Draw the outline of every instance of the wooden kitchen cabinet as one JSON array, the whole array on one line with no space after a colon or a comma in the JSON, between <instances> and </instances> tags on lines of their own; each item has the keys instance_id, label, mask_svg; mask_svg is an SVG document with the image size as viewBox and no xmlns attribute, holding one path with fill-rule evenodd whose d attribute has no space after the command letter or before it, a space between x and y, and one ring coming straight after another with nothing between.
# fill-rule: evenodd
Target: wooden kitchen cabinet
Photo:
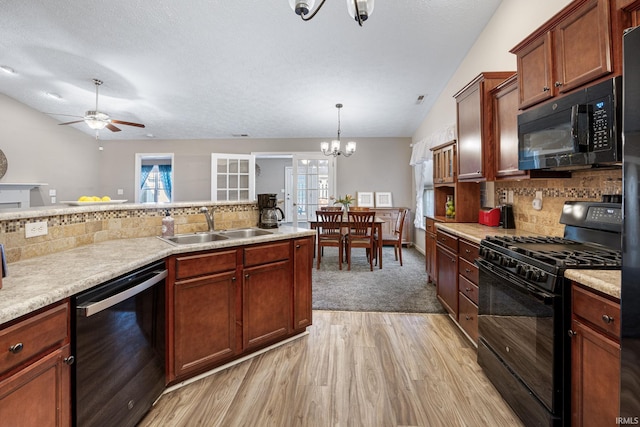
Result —
<instances>
[{"instance_id":1,"label":"wooden kitchen cabinet","mask_svg":"<svg viewBox=\"0 0 640 427\"><path fill-rule=\"evenodd\" d=\"M313 257L315 245L313 236L294 240L293 242L294 248L293 254L294 260L293 267L294 271L293 296L293 329L303 329L312 324L312 279Z\"/></svg>"},{"instance_id":2,"label":"wooden kitchen cabinet","mask_svg":"<svg viewBox=\"0 0 640 427\"><path fill-rule=\"evenodd\" d=\"M313 236L173 256L168 259L168 321L170 326L168 334L168 373L169 383L180 381L253 352L258 349L304 330L312 322L311 297L311 273L313 250Z\"/></svg>"},{"instance_id":3,"label":"wooden kitchen cabinet","mask_svg":"<svg viewBox=\"0 0 640 427\"><path fill-rule=\"evenodd\" d=\"M174 356L173 377L179 377L205 369L222 360L228 359L240 351L236 338L236 307L238 299L237 249L228 249L210 253L180 256L174 259L176 281L173 286L174 310L173 346Z\"/></svg>"},{"instance_id":4,"label":"wooden kitchen cabinet","mask_svg":"<svg viewBox=\"0 0 640 427\"><path fill-rule=\"evenodd\" d=\"M425 255L427 278L427 282L436 283L437 277L436 250L436 234L435 219L427 217L425 217Z\"/></svg>"},{"instance_id":5,"label":"wooden kitchen cabinet","mask_svg":"<svg viewBox=\"0 0 640 427\"><path fill-rule=\"evenodd\" d=\"M452 140L444 144L431 148L433 159L434 184L453 184L456 180L457 172L456 141Z\"/></svg>"},{"instance_id":6,"label":"wooden kitchen cabinet","mask_svg":"<svg viewBox=\"0 0 640 427\"><path fill-rule=\"evenodd\" d=\"M629 14L631 19L630 26L635 27L640 25L640 0L617 0L617 4L618 8L623 10Z\"/></svg>"},{"instance_id":7,"label":"wooden kitchen cabinet","mask_svg":"<svg viewBox=\"0 0 640 427\"><path fill-rule=\"evenodd\" d=\"M571 349L571 392L572 400L571 404L572 426L576 427L587 426L615 426L618 413L620 382L620 308L619 301L596 293L573 282L572 287L572 318L570 334L572 338Z\"/></svg>"},{"instance_id":8,"label":"wooden kitchen cabinet","mask_svg":"<svg viewBox=\"0 0 640 427\"><path fill-rule=\"evenodd\" d=\"M622 32L631 22L630 14L619 9L616 5L616 0L575 0L568 5L523 41L511 50L517 57L519 104L521 110L548 99L571 91L588 83L607 76L612 72L616 75L620 75L622 70L621 43Z\"/></svg>"},{"instance_id":9,"label":"wooden kitchen cabinet","mask_svg":"<svg viewBox=\"0 0 640 427\"><path fill-rule=\"evenodd\" d=\"M457 181L495 180L494 142L493 105L490 91L506 79L512 76L515 72L487 72L479 74L476 78L455 94L457 113L457 168L458 172Z\"/></svg>"},{"instance_id":10,"label":"wooden kitchen cabinet","mask_svg":"<svg viewBox=\"0 0 640 427\"><path fill-rule=\"evenodd\" d=\"M439 229L438 228L436 235L437 240L436 249L437 276L436 287L436 291L437 297L443 306L456 321L458 314L458 258L457 254L458 242L458 238Z\"/></svg>"},{"instance_id":11,"label":"wooden kitchen cabinet","mask_svg":"<svg viewBox=\"0 0 640 427\"><path fill-rule=\"evenodd\" d=\"M453 140L439 146L431 148L433 153L434 167L434 187L435 219L442 222L477 222L480 205L480 186L479 182L458 182L456 178L457 176L457 167L458 163L456 153L456 141ZM449 196L453 197L455 208L455 218L447 218L445 205Z\"/></svg>"},{"instance_id":12,"label":"wooden kitchen cabinet","mask_svg":"<svg viewBox=\"0 0 640 427\"><path fill-rule=\"evenodd\" d=\"M245 267L243 271L243 299L242 303L243 311L243 347L247 349L265 344L287 335L292 329L291 303L292 299L292 287L290 242L285 241L244 248Z\"/></svg>"},{"instance_id":13,"label":"wooden kitchen cabinet","mask_svg":"<svg viewBox=\"0 0 640 427\"><path fill-rule=\"evenodd\" d=\"M527 172L518 169L518 139L517 116L519 111L518 106L519 103L517 75L513 75L502 83L492 90L491 94L493 102L494 126L496 174L496 179L513 178L520 178L527 175Z\"/></svg>"},{"instance_id":14,"label":"wooden kitchen cabinet","mask_svg":"<svg viewBox=\"0 0 640 427\"><path fill-rule=\"evenodd\" d=\"M459 239L458 250L458 287L459 309L458 322L460 326L475 345L477 345L478 337L478 304L479 282L479 273L478 268L475 264L475 259L479 257L479 245L464 239Z\"/></svg>"},{"instance_id":15,"label":"wooden kitchen cabinet","mask_svg":"<svg viewBox=\"0 0 640 427\"><path fill-rule=\"evenodd\" d=\"M69 334L69 305L67 301L19 319L5 326L0 329L0 392L0 418L2 425L53 426L71 426L71 390L70 365L74 360L70 357Z\"/></svg>"}]
</instances>

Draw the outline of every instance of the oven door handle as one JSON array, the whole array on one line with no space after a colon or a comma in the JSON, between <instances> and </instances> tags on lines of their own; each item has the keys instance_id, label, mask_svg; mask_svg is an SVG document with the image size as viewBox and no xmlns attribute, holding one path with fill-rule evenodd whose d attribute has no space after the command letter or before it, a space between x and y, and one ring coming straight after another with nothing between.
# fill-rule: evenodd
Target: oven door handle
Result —
<instances>
[{"instance_id":1,"label":"oven door handle","mask_svg":"<svg viewBox=\"0 0 640 427\"><path fill-rule=\"evenodd\" d=\"M496 267L482 258L478 258L475 262L478 267L486 270L492 274L509 282L513 286L517 288L521 291L532 296L541 301L546 305L551 305L553 302L553 295L537 289L531 285L522 280L517 276L509 272Z\"/></svg>"},{"instance_id":2,"label":"oven door handle","mask_svg":"<svg viewBox=\"0 0 640 427\"><path fill-rule=\"evenodd\" d=\"M166 270L156 271L154 275L148 279L119 293L99 301L77 306L77 312L84 317L89 317L107 309L128 299L146 290L160 282L166 278L168 274Z\"/></svg>"}]
</instances>

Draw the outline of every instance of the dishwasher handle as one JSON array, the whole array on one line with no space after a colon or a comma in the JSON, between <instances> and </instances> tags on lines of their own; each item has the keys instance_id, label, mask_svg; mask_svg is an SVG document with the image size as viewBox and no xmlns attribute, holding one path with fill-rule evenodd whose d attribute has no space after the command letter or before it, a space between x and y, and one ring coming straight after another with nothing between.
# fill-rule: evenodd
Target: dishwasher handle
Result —
<instances>
[{"instance_id":1,"label":"dishwasher handle","mask_svg":"<svg viewBox=\"0 0 640 427\"><path fill-rule=\"evenodd\" d=\"M150 278L138 284L119 293L99 301L77 306L77 312L84 317L89 317L128 299L146 290L165 279L168 274L166 269L164 270L158 271Z\"/></svg>"}]
</instances>

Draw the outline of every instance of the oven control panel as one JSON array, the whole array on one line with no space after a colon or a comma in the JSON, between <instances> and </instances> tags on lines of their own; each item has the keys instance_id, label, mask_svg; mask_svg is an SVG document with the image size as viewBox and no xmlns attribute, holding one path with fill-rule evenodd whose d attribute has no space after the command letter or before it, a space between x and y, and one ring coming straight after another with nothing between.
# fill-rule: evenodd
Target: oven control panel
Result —
<instances>
[{"instance_id":1,"label":"oven control panel","mask_svg":"<svg viewBox=\"0 0 640 427\"><path fill-rule=\"evenodd\" d=\"M588 221L598 222L602 223L617 224L622 223L622 209L617 207L597 207L593 206L588 209L586 219Z\"/></svg>"}]
</instances>

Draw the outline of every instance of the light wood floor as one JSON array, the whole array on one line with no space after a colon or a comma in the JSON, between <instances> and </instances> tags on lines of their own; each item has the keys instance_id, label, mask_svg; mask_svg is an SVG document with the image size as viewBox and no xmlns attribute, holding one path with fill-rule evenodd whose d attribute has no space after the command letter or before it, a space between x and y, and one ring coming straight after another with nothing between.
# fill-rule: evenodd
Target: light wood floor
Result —
<instances>
[{"instance_id":1,"label":"light wood floor","mask_svg":"<svg viewBox=\"0 0 640 427\"><path fill-rule=\"evenodd\" d=\"M446 315L314 311L313 323L308 335L228 369L164 395L139 426L275 426L279 427L298 426L430 426L523 426L487 379L476 362L476 351Z\"/></svg>"}]
</instances>

